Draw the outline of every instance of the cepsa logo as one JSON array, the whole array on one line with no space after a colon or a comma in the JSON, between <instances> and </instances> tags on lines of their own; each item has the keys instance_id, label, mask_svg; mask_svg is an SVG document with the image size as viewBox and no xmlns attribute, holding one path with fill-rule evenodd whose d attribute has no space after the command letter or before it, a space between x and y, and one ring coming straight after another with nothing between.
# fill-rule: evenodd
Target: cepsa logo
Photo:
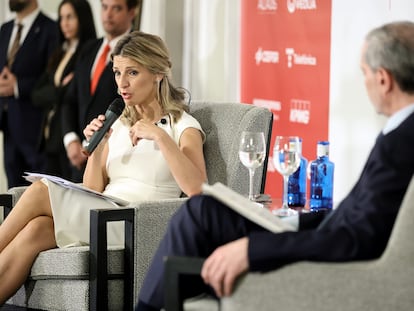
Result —
<instances>
[{"instance_id":1,"label":"cepsa logo","mask_svg":"<svg viewBox=\"0 0 414 311\"><path fill-rule=\"evenodd\" d=\"M316 10L317 8L316 0L287 0L287 8L290 13L294 13L297 10Z\"/></svg>"},{"instance_id":2,"label":"cepsa logo","mask_svg":"<svg viewBox=\"0 0 414 311\"><path fill-rule=\"evenodd\" d=\"M309 54L303 54L295 53L295 50L292 48L287 48L286 47L285 52L287 56L287 64L290 69L294 65L292 64L299 65L317 66L317 58Z\"/></svg>"},{"instance_id":3,"label":"cepsa logo","mask_svg":"<svg viewBox=\"0 0 414 311\"><path fill-rule=\"evenodd\" d=\"M255 54L256 65L260 65L260 63L272 63L274 64L279 63L279 52L277 51L267 50L263 50L260 46Z\"/></svg>"},{"instance_id":4,"label":"cepsa logo","mask_svg":"<svg viewBox=\"0 0 414 311\"><path fill-rule=\"evenodd\" d=\"M290 122L296 123L309 124L310 118L310 116L311 104L309 100L297 99L292 99L290 103L290 114L289 118Z\"/></svg>"},{"instance_id":5,"label":"cepsa logo","mask_svg":"<svg viewBox=\"0 0 414 311\"><path fill-rule=\"evenodd\" d=\"M260 11L276 11L278 6L276 0L258 0L257 5L257 9Z\"/></svg>"}]
</instances>

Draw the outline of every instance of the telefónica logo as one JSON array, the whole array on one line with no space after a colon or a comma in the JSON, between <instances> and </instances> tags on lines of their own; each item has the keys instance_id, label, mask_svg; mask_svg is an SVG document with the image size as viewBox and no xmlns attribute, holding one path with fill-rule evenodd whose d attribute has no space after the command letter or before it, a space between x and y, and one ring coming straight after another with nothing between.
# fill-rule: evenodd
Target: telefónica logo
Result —
<instances>
[{"instance_id":1,"label":"telef\u00f3nica logo","mask_svg":"<svg viewBox=\"0 0 414 311\"><path fill-rule=\"evenodd\" d=\"M287 48L286 47L285 52L287 56L287 64L289 68L293 67L293 64L298 65L316 66L317 64L317 59L316 57L309 54L300 54L295 52L294 48Z\"/></svg>"}]
</instances>

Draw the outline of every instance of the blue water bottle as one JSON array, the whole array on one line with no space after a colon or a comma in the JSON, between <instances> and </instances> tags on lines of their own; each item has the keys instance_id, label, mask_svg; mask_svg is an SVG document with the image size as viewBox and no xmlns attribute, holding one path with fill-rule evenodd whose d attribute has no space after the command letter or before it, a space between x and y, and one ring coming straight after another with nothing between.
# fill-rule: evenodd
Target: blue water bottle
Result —
<instances>
[{"instance_id":1,"label":"blue water bottle","mask_svg":"<svg viewBox=\"0 0 414 311\"><path fill-rule=\"evenodd\" d=\"M316 159L310 163L310 200L309 205L310 211L329 210L333 208L333 187L334 167L334 163L329 160L329 141L318 141L317 146L317 159Z\"/></svg>"},{"instance_id":2,"label":"blue water bottle","mask_svg":"<svg viewBox=\"0 0 414 311\"><path fill-rule=\"evenodd\" d=\"M307 174L307 170L308 160L302 156L302 140L300 137L299 142L298 150L300 151L301 157L300 165L296 171L291 175L289 176L288 183L288 205L291 207L304 207L306 203L306 194Z\"/></svg>"}]
</instances>

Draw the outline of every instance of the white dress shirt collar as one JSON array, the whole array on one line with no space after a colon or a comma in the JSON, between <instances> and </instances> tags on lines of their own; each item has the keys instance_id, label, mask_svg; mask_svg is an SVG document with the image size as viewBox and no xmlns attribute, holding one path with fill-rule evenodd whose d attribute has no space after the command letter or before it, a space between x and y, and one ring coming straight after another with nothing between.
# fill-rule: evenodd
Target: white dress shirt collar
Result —
<instances>
[{"instance_id":1,"label":"white dress shirt collar","mask_svg":"<svg viewBox=\"0 0 414 311\"><path fill-rule=\"evenodd\" d=\"M386 123L385 127L383 128L382 133L385 135L395 129L406 119L414 112L414 103L403 108L395 113L390 117Z\"/></svg>"},{"instance_id":2,"label":"white dress shirt collar","mask_svg":"<svg viewBox=\"0 0 414 311\"><path fill-rule=\"evenodd\" d=\"M20 23L24 26L23 27L21 37L21 41L19 42L23 42L27 35L35 20L40 12L40 10L38 7L37 9L33 11L33 12L26 16L21 20L20 21L16 19L15 20L15 25L14 32L17 32L17 24Z\"/></svg>"}]
</instances>

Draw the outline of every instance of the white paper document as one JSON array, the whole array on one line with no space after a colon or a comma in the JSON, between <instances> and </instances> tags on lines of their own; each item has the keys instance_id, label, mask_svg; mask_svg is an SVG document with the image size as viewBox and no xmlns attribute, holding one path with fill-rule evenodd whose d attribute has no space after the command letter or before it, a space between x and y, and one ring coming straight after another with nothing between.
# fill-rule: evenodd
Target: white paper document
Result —
<instances>
[{"instance_id":1,"label":"white paper document","mask_svg":"<svg viewBox=\"0 0 414 311\"><path fill-rule=\"evenodd\" d=\"M202 189L203 193L212 196L226 205L244 217L270 231L276 233L286 231L296 231L296 229L290 224L283 221L278 217L272 214L270 210L264 207L263 204L251 201L246 197L238 193L221 183L218 182L213 185L203 184Z\"/></svg>"},{"instance_id":2,"label":"white paper document","mask_svg":"<svg viewBox=\"0 0 414 311\"><path fill-rule=\"evenodd\" d=\"M37 173L25 172L26 175L23 176L27 181L32 182L39 180L43 178L60 185L66 188L75 190L83 192L108 200L117 204L121 206L125 206L129 204L129 202L122 199L107 195L85 187L80 184L74 183L65 179L56 176L44 174Z\"/></svg>"}]
</instances>

